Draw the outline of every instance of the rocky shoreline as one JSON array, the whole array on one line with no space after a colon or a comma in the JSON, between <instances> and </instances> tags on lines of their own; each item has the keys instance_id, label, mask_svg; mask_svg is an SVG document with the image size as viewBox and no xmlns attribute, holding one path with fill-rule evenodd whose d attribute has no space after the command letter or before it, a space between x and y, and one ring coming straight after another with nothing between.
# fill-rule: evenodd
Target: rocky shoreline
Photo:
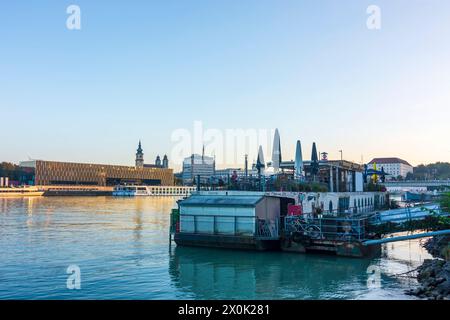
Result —
<instances>
[{"instance_id":1,"label":"rocky shoreline","mask_svg":"<svg viewBox=\"0 0 450 320\"><path fill-rule=\"evenodd\" d=\"M439 236L429 239L424 246L431 255L433 255L434 259L426 259L422 265L417 270L417 279L420 285L417 289L408 291L405 293L425 299L440 300L450 300L450 236Z\"/></svg>"}]
</instances>

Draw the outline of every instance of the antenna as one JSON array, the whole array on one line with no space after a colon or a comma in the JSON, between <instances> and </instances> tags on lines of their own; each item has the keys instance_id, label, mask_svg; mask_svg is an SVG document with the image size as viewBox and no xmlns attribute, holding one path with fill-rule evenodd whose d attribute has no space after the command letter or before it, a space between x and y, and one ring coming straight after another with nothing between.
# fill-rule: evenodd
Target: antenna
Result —
<instances>
[{"instance_id":1,"label":"antenna","mask_svg":"<svg viewBox=\"0 0 450 320\"><path fill-rule=\"evenodd\" d=\"M248 173L248 154L245 154L245 176L247 179Z\"/></svg>"}]
</instances>

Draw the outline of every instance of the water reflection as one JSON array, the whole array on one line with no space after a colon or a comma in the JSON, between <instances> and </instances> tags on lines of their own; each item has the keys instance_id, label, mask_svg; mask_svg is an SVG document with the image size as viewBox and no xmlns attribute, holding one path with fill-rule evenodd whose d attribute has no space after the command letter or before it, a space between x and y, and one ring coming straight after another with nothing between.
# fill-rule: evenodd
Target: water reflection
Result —
<instances>
[{"instance_id":1,"label":"water reflection","mask_svg":"<svg viewBox=\"0 0 450 320\"><path fill-rule=\"evenodd\" d=\"M142 216L144 211L143 208L142 201L136 201L135 211L134 220L135 225L134 230L134 236L135 242L139 242L141 238L141 234L143 229L143 223Z\"/></svg>"},{"instance_id":2,"label":"water reflection","mask_svg":"<svg viewBox=\"0 0 450 320\"><path fill-rule=\"evenodd\" d=\"M293 299L342 298L350 298L346 288L350 282L353 286L352 290L365 286L367 280L366 271L372 260L360 259L350 259L324 255L305 255L274 252L266 253L239 251L214 250L199 248L176 247L170 261L170 272L172 280L177 287L184 291L192 292L197 299L209 299L213 297L224 299L242 298L247 299L272 299L289 298Z\"/></svg>"}]
</instances>

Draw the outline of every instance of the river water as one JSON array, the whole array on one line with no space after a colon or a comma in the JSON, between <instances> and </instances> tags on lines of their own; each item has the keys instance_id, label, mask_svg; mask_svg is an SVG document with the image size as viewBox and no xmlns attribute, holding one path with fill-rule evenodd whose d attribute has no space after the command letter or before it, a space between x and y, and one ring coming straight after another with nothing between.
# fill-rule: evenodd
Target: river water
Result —
<instances>
[{"instance_id":1,"label":"river water","mask_svg":"<svg viewBox=\"0 0 450 320\"><path fill-rule=\"evenodd\" d=\"M397 275L414 269L430 256L420 245L420 239L384 245L381 256L371 259L357 259L315 254L302 255L293 253L236 251L179 247L174 244L169 252L168 233L170 211L176 204L173 197L114 198L110 197L38 197L34 198L0 198L0 299L414 299L403 292L418 285L415 279ZM80 289L70 289L74 283L73 276L67 273L68 266L79 268Z\"/></svg>"}]
</instances>

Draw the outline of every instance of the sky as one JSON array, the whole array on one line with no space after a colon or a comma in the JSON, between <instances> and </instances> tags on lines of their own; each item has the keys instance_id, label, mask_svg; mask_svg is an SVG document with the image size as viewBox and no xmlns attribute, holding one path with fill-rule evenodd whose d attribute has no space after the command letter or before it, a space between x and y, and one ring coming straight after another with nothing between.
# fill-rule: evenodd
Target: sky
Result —
<instances>
[{"instance_id":1,"label":"sky","mask_svg":"<svg viewBox=\"0 0 450 320\"><path fill-rule=\"evenodd\" d=\"M317 1L287 0L210 0L126 1L42 0L38 1L1 1L0 9L0 161L17 162L30 159L133 165L137 144L141 138L146 162L151 164L157 155L167 154L172 167L179 168L179 159L193 151L200 154L203 143L207 154L221 157L217 167L243 166L244 152L254 161L260 141L251 141L245 150L236 150L226 142L207 140L212 136L226 136L227 129L255 132L269 140L274 129L279 128L284 159L294 158L296 140L302 141L304 159L310 159L312 142L316 142L319 150L329 152L329 158L340 158L339 149L346 160L368 162L374 157L400 157L415 165L440 161L450 161L450 0L321 0ZM81 30L68 30L66 8L72 4L78 5L81 11ZM368 5L378 5L381 15L381 29L374 30L367 27ZM200 123L206 135L197 139L193 128ZM266 160L270 160L270 140L264 148ZM236 154L232 160L225 154Z\"/></svg>"}]
</instances>

